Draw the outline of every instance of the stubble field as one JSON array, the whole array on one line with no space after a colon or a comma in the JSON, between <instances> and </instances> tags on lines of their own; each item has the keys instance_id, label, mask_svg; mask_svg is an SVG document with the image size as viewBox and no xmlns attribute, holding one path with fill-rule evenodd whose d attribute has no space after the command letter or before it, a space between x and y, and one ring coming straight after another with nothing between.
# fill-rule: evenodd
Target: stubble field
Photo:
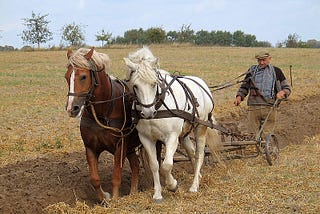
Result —
<instances>
[{"instance_id":1,"label":"stubble field","mask_svg":"<svg viewBox=\"0 0 320 214\"><path fill-rule=\"evenodd\" d=\"M278 164L270 167L262 156L257 158L227 161L225 165L208 164L203 167L199 193L191 193L187 192L192 180L192 170L189 162L175 163L173 172L179 183L179 190L175 193L164 191L164 202L159 205L152 202L152 181L145 179L143 169L140 177L140 193L129 196L130 171L126 162L123 175L122 196L118 201L111 201L106 207L96 206L96 196L88 180L88 171L84 150L79 131L79 120L69 118L65 112L66 95L68 90L64 77L66 61L66 51L4 52L0 52L0 184L0 213L107 213L111 212L124 213L168 213L193 212L208 213L320 213L320 187L320 91L320 49L268 49L273 57L272 64L282 68L290 83L289 66L292 65L292 77L293 91L290 100L281 104L276 133L281 144L280 159ZM236 48L173 46L150 46L151 51L160 59L160 65L163 69L201 77L210 85L217 85L244 73L250 65L255 64L254 53L259 49L251 48ZM244 102L239 108L232 105L238 85L213 93L215 100L215 116L220 123L233 123L241 128L245 126L246 107ZM122 59L138 47L119 47L97 50L109 54L111 61L110 74L123 80L125 73L125 66ZM110 191L110 176L112 168L112 156L106 153L100 159L100 173L105 190Z\"/></svg>"}]
</instances>

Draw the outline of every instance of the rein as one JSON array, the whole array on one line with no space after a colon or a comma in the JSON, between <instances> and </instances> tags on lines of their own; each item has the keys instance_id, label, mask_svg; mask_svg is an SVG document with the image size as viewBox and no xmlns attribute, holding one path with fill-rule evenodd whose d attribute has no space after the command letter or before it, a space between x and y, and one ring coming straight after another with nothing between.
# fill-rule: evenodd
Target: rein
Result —
<instances>
[{"instance_id":1,"label":"rein","mask_svg":"<svg viewBox=\"0 0 320 214\"><path fill-rule=\"evenodd\" d=\"M126 86L122 81L118 81L121 85L123 89L122 95L117 97L113 97L113 94L111 98L111 99L106 100L102 101L89 101L89 105L93 116L98 125L105 129L113 131L120 134L121 135L113 134L111 135L121 138L123 138L127 136L132 132L134 128L130 127L129 128L125 128L127 122L127 118L126 111L127 113L125 102L125 97L129 95L127 94L126 93ZM117 101L118 99L122 99L124 115L124 121L121 127L122 128L118 128L102 124L98 118L95 110L94 105L99 104L100 104ZM130 132L125 134L124 132L128 130L130 129ZM112 88L112 93L113 91L113 86ZM112 82L111 78L110 81L111 82ZM112 84L111 84L112 86L114 85ZM112 108L113 110L113 105Z\"/></svg>"},{"instance_id":2,"label":"rein","mask_svg":"<svg viewBox=\"0 0 320 214\"><path fill-rule=\"evenodd\" d=\"M123 138L131 134L135 127L135 125L134 125L130 127L125 129L125 123L123 123L123 125L120 129L115 127L109 126L107 126L101 123L98 118L95 111L94 106L95 105L90 105L92 113L94 117L94 118L98 125L105 129L110 130L115 132L120 133L120 135L112 134L112 135L116 137ZM125 134L123 133L128 130L129 130L129 132ZM125 116L125 122L126 120L126 114ZM125 110L125 107L124 108Z\"/></svg>"},{"instance_id":3,"label":"rein","mask_svg":"<svg viewBox=\"0 0 320 214\"><path fill-rule=\"evenodd\" d=\"M248 74L249 72L250 74L250 70L246 71L248 72L245 72L234 78L221 84L213 86L209 86L209 88L212 88L211 92L215 91L222 90L222 89L230 87L247 81L251 78L247 78L243 80L237 80L238 79L241 77L242 77ZM237 81L235 81L236 79ZM233 82L234 81L236 82Z\"/></svg>"}]
</instances>

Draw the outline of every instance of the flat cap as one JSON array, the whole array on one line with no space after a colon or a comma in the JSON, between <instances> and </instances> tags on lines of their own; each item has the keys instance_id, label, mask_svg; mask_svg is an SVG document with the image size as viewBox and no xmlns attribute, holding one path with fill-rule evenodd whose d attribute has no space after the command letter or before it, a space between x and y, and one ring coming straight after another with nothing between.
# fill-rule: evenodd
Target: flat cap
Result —
<instances>
[{"instance_id":1,"label":"flat cap","mask_svg":"<svg viewBox=\"0 0 320 214\"><path fill-rule=\"evenodd\" d=\"M258 59L264 59L270 56L269 52L265 50L262 50L260 51L255 54L255 58Z\"/></svg>"}]
</instances>

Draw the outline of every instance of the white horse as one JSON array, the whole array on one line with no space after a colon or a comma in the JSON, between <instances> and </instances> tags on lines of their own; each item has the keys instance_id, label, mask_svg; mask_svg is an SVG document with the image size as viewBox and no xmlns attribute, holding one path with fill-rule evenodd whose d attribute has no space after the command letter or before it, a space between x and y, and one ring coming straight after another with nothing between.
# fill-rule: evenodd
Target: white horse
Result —
<instances>
[{"instance_id":1,"label":"white horse","mask_svg":"<svg viewBox=\"0 0 320 214\"><path fill-rule=\"evenodd\" d=\"M201 177L200 171L204 158L204 149L206 142L206 133L210 130L212 135L218 139L217 130L208 128L207 124L216 124L215 119L211 116L214 106L210 90L202 79L192 76L173 76L163 70L159 69L158 61L147 47L143 47L142 49L130 54L128 58L124 58L127 68L127 79L131 92L136 95L136 108L140 114L138 122L136 127L141 141L148 154L150 167L153 174L154 184L154 193L153 198L157 204L163 201L161 183L160 185L159 165L156 154L156 143L158 139L165 144L165 156L161 167L161 171L164 176L168 191L176 191L178 186L177 181L171 173L173 165L173 157L178 145L179 141L183 144L194 165L194 177L193 182L189 190L191 192L197 192L199 188L199 181ZM196 150L194 154L193 144L189 136L191 131L193 132L196 144ZM214 144L211 140L206 144ZM214 148L214 145L209 145L210 148Z\"/></svg>"}]
</instances>

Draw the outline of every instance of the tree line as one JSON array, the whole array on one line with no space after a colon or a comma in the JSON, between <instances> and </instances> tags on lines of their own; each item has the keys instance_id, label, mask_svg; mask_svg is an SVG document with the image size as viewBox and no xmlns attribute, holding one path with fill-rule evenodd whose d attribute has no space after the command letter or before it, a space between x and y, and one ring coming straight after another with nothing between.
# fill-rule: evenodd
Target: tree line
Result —
<instances>
[{"instance_id":1,"label":"tree line","mask_svg":"<svg viewBox=\"0 0 320 214\"><path fill-rule=\"evenodd\" d=\"M198 45L230 46L249 47L271 47L270 43L266 41L257 41L255 35L246 34L239 30L233 33L226 31L213 31L209 32L205 30L201 30L196 32L192 29L191 30L191 25L182 25L179 31L172 31L166 32L161 28L150 28L144 31L142 28L129 30L125 32L123 37L119 36L115 38L110 39L109 44L144 44L179 43L190 43Z\"/></svg>"},{"instance_id":2,"label":"tree line","mask_svg":"<svg viewBox=\"0 0 320 214\"><path fill-rule=\"evenodd\" d=\"M255 35L247 34L240 30L232 32L218 30L212 31L201 30L196 32L191 28L191 25L184 25L177 31L169 31L167 32L160 27L153 27L146 30L142 29L132 29L125 32L123 36L112 37L112 33L107 32L103 29L95 34L96 41L100 41L102 46L113 44L151 44L174 43L189 43L206 46L210 45L215 46L226 46L249 47L272 47L271 43L267 41L257 41L256 36ZM45 43L53 39L53 34L47 25L51 22L47 20L48 14L43 15L32 12L31 17L22 19L26 28L22 33L18 35L25 43L35 45L39 48L41 44ZM65 42L68 46L80 47L85 45L85 26L74 23L64 25L61 29L61 40ZM287 39L275 45L277 47L298 48L320 48L320 41L313 39L305 42L300 40L299 35L294 33L288 35Z\"/></svg>"}]
</instances>

